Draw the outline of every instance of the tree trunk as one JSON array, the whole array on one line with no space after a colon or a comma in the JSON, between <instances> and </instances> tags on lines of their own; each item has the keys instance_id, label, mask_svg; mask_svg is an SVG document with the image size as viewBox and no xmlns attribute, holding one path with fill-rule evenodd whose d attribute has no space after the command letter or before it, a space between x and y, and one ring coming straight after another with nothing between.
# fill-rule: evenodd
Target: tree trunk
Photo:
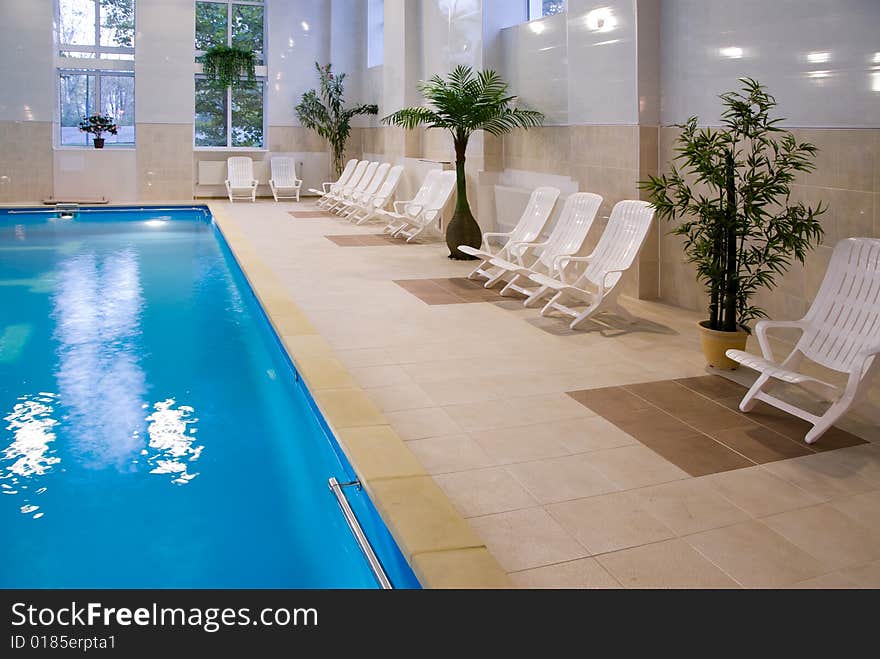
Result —
<instances>
[{"instance_id":1,"label":"tree trunk","mask_svg":"<svg viewBox=\"0 0 880 659\"><path fill-rule=\"evenodd\" d=\"M738 330L737 315L737 302L739 291L739 276L737 258L737 206L735 172L734 160L732 152L728 152L726 156L726 236L726 264L726 282L723 307L724 315L721 331L734 332Z\"/></svg>"},{"instance_id":2,"label":"tree trunk","mask_svg":"<svg viewBox=\"0 0 880 659\"><path fill-rule=\"evenodd\" d=\"M458 260L471 260L475 258L460 251L458 247L464 245L479 248L482 241L481 229L474 218L470 209L467 194L465 167L465 155L468 143L468 137L455 137L457 188L457 197L454 215L447 227L446 234L446 240L450 253L450 258Z\"/></svg>"}]
</instances>

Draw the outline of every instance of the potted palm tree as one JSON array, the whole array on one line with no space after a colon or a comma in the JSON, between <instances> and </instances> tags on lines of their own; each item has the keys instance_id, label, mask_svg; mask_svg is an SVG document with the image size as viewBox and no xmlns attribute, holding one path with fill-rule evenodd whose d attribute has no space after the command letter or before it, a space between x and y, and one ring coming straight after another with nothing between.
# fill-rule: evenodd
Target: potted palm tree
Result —
<instances>
[{"instance_id":1,"label":"potted palm tree","mask_svg":"<svg viewBox=\"0 0 880 659\"><path fill-rule=\"evenodd\" d=\"M482 241L481 230L473 216L468 202L465 171L466 151L470 137L476 130L483 130L495 136L500 136L516 128L527 128L541 125L545 116L539 112L515 107L516 97L508 94L508 86L497 72L489 70L474 72L471 67L459 65L444 79L437 75L420 84L420 90L431 107L415 107L403 109L384 118L382 122L411 129L424 125L428 128L445 129L452 134L456 158L457 186L457 199L454 215L446 230L446 240L451 259L468 260L475 258L461 252L458 247L464 244L478 249Z\"/></svg>"},{"instance_id":2,"label":"potted palm tree","mask_svg":"<svg viewBox=\"0 0 880 659\"><path fill-rule=\"evenodd\" d=\"M320 92L313 90L306 92L295 109L298 118L303 126L316 132L330 143L334 170L338 178L342 171L345 149L351 130L351 120L358 115L378 115L378 106L374 104L363 104L346 109L344 98L344 82L346 74L333 74L331 64L323 66L316 62L315 66L319 75L320 83Z\"/></svg>"},{"instance_id":3,"label":"potted palm tree","mask_svg":"<svg viewBox=\"0 0 880 659\"><path fill-rule=\"evenodd\" d=\"M709 319L701 323L703 351L710 366L735 370L736 364L725 356L728 349L746 349L750 321L767 316L751 299L760 288L774 289L777 277L785 273L795 259L803 264L808 251L819 243L824 233L818 218L826 209L821 202L815 208L791 201L791 184L798 174L815 170L816 146L798 142L793 134L777 127L783 119L770 117L777 103L762 85L752 79L742 78L742 90L721 95L723 111L720 129L699 128L697 116L680 125L676 161L684 167L672 166L670 174L653 176L639 185L647 191L659 217L680 222L672 232L683 237L687 261L695 265L698 278L705 287L709 301Z\"/></svg>"}]
</instances>

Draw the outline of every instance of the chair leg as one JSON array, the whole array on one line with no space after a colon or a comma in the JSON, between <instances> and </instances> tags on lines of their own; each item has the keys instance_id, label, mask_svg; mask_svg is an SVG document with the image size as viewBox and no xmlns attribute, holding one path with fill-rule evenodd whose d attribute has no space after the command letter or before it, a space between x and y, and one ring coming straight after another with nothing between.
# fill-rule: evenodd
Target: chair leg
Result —
<instances>
[{"instance_id":1,"label":"chair leg","mask_svg":"<svg viewBox=\"0 0 880 659\"><path fill-rule=\"evenodd\" d=\"M532 294L524 301L524 307L529 308L535 305L548 291L548 287L544 286L541 286Z\"/></svg>"},{"instance_id":2,"label":"chair leg","mask_svg":"<svg viewBox=\"0 0 880 659\"><path fill-rule=\"evenodd\" d=\"M805 440L807 444L813 444L826 432L830 429L839 418L845 414L852 404L852 400L846 400L842 399L831 405L827 411L807 434Z\"/></svg>"},{"instance_id":3,"label":"chair leg","mask_svg":"<svg viewBox=\"0 0 880 659\"><path fill-rule=\"evenodd\" d=\"M757 402L757 397L759 393L761 393L764 387L770 379L770 376L761 374L749 390L741 402L739 406L740 411L747 413L754 409Z\"/></svg>"},{"instance_id":4,"label":"chair leg","mask_svg":"<svg viewBox=\"0 0 880 659\"><path fill-rule=\"evenodd\" d=\"M475 268L467 277L467 279L472 280L477 279L478 277L483 275L483 268L488 265L488 261L483 260L478 267Z\"/></svg>"},{"instance_id":5,"label":"chair leg","mask_svg":"<svg viewBox=\"0 0 880 659\"><path fill-rule=\"evenodd\" d=\"M520 276L518 274L513 277L501 291L500 294L502 296L506 296L510 290L514 290L513 288L515 284L518 280Z\"/></svg>"},{"instance_id":6,"label":"chair leg","mask_svg":"<svg viewBox=\"0 0 880 659\"><path fill-rule=\"evenodd\" d=\"M547 303L541 310L540 315L545 317L549 315L551 311L555 308L556 303L559 301L563 294L561 291L555 294Z\"/></svg>"},{"instance_id":7,"label":"chair leg","mask_svg":"<svg viewBox=\"0 0 880 659\"><path fill-rule=\"evenodd\" d=\"M594 315L598 308L594 305L590 305L587 309L575 317L575 318L570 324L570 329L575 330L584 322L588 319L593 315Z\"/></svg>"}]
</instances>

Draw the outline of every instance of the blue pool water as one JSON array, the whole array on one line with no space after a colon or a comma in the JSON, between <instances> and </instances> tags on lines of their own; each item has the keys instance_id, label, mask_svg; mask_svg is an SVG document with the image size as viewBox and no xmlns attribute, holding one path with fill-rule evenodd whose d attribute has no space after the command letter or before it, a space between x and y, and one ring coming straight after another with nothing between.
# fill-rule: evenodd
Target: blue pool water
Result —
<instances>
[{"instance_id":1,"label":"blue pool water","mask_svg":"<svg viewBox=\"0 0 880 659\"><path fill-rule=\"evenodd\" d=\"M46 213L0 211L0 587L47 588L375 588L377 584L326 484L329 477L352 481L351 470L322 421L206 209L95 210L64 221ZM419 585L365 494L350 487L348 497L396 588Z\"/></svg>"}]
</instances>

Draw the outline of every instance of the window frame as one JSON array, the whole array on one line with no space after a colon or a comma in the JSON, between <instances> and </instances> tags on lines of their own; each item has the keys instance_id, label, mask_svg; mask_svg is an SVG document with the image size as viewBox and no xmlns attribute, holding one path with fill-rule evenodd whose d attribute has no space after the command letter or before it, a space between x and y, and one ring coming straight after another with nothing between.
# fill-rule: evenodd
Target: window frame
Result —
<instances>
[{"instance_id":1,"label":"window frame","mask_svg":"<svg viewBox=\"0 0 880 659\"><path fill-rule=\"evenodd\" d=\"M134 45L130 47L120 46L101 46L101 0L92 0L95 10L94 33L94 46L68 44L62 43L60 31L61 24L61 13L60 0L54 0L54 15L55 25L54 36L56 49L56 56L63 59L85 59L97 61L134 61L135 57L136 39L137 34L136 25L136 14L137 0L132 0L135 18L135 26L132 37ZM101 54L130 55L130 58L102 58ZM93 57L77 57L84 52L95 56Z\"/></svg>"},{"instance_id":2,"label":"window frame","mask_svg":"<svg viewBox=\"0 0 880 659\"><path fill-rule=\"evenodd\" d=\"M69 149L92 148L87 139L85 144L63 144L61 116L63 116L61 92L62 76L66 74L95 76L95 94L97 110L101 111L100 105L102 97L101 81L102 77L129 77L135 80L134 89L135 97L137 92L134 70L104 69L97 69L89 67L79 68L73 67L56 67L56 106L58 114L57 148ZM135 148L137 140L136 104L133 102L132 118L133 138L131 142L122 142L106 143L105 148L115 148L124 149ZM79 62L89 62L92 60L75 60Z\"/></svg>"},{"instance_id":3,"label":"window frame","mask_svg":"<svg viewBox=\"0 0 880 659\"><path fill-rule=\"evenodd\" d=\"M233 127L232 120L232 86L226 88L226 146L201 146L196 144L196 132L195 107L193 114L193 132L192 143L194 151L215 151L256 152L267 151L268 125L268 114L267 110L268 96L268 78L267 53L268 48L267 17L267 7L269 0L194 0L194 6L200 2L223 5L227 5L226 30L226 45L232 45L232 16L234 5L254 6L263 7L263 45L261 53L263 64L255 66L257 74L255 82L262 85L262 104L263 108L262 117L262 145L253 147L232 146ZM203 72L203 65L198 62L194 80L207 79ZM195 59L203 55L205 51L195 50L195 34L193 42Z\"/></svg>"},{"instance_id":4,"label":"window frame","mask_svg":"<svg viewBox=\"0 0 880 659\"><path fill-rule=\"evenodd\" d=\"M564 8L560 11L553 14L544 14L543 9L543 4L544 0L526 0L526 10L527 22L534 20L540 20L552 16L567 13L569 0L562 0L564 3Z\"/></svg>"}]
</instances>

